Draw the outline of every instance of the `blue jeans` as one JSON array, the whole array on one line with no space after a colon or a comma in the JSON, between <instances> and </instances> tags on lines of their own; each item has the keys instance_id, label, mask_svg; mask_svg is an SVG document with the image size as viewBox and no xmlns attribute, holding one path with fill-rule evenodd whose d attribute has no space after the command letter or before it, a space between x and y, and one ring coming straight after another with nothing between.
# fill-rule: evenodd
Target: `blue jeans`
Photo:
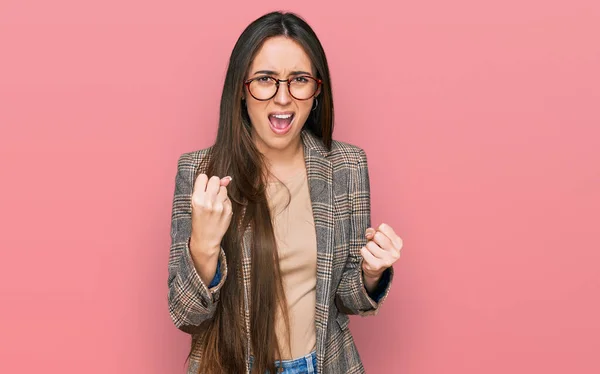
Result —
<instances>
[{"instance_id":1,"label":"blue jeans","mask_svg":"<svg viewBox=\"0 0 600 374\"><path fill-rule=\"evenodd\" d=\"M299 358L288 360L276 361L275 366L284 370L277 373L286 374L317 374L317 364L316 353L314 350L313 352L305 356ZM250 356L250 368L252 368L253 361L254 357Z\"/></svg>"}]
</instances>

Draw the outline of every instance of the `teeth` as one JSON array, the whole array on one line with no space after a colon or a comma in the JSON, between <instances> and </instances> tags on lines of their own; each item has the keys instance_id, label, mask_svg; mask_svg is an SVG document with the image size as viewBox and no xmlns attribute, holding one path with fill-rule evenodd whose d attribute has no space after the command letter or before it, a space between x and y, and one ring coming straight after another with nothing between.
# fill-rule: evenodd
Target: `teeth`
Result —
<instances>
[{"instance_id":1,"label":"teeth","mask_svg":"<svg viewBox=\"0 0 600 374\"><path fill-rule=\"evenodd\" d=\"M274 114L273 117L281 119L287 119L291 117L293 115L289 114Z\"/></svg>"}]
</instances>

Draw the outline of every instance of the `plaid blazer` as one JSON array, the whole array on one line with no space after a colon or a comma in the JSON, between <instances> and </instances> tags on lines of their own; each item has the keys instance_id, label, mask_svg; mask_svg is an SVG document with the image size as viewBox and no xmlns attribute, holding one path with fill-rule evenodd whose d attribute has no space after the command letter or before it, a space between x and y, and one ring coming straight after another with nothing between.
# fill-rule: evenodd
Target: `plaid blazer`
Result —
<instances>
[{"instance_id":1,"label":"plaid blazer","mask_svg":"<svg viewBox=\"0 0 600 374\"><path fill-rule=\"evenodd\" d=\"M366 242L365 231L370 225L370 194L369 177L365 152L356 146L334 140L329 152L320 139L305 129L301 135L303 143L308 182L317 238L316 327L316 337L317 369L319 374L341 374L364 373L363 366L348 326L349 320L348 314L375 315L388 295L393 275L393 268L388 269L387 284L377 303L367 293L363 283L361 269L362 257L359 251ZM205 170L208 164L210 148L181 154L178 161L171 221L171 242L168 269L168 302L170 315L175 326L182 331L192 334L193 342L200 338L194 328L207 319L211 318L219 301L220 290L227 276L227 262L223 248L220 254L220 270L221 280L218 285L210 289L202 281L195 269L190 255L188 243L191 232L191 198L195 174L198 169ZM243 310L246 326L250 326L250 310L248 306L250 291L250 246L251 230L247 230L244 235L241 276L244 292L244 305ZM193 344L187 374L197 373L202 354L199 344ZM246 335L248 344L247 361L250 355L250 332L247 328Z\"/></svg>"}]
</instances>

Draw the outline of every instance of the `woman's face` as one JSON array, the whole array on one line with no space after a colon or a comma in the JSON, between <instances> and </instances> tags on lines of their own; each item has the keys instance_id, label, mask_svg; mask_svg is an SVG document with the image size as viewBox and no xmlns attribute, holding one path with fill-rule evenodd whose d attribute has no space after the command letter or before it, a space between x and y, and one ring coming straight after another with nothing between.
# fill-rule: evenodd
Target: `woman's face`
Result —
<instances>
[{"instance_id":1,"label":"woman's face","mask_svg":"<svg viewBox=\"0 0 600 374\"><path fill-rule=\"evenodd\" d=\"M311 112L313 105L314 97L306 100L298 100L291 96L286 82L281 82L274 97L265 101L256 100L245 87L244 95L249 116L253 127L252 135L256 145L260 152L264 154L289 150L297 147L300 141L300 134L303 126ZM315 77L316 73L313 69L311 61L301 46L290 38L279 36L265 41L251 64L247 79L269 76L278 79L295 79L297 84L306 84L302 77L307 75ZM255 94L261 90L268 91L264 85L271 84L269 78L261 78L261 82L255 82L251 92Z\"/></svg>"}]
</instances>

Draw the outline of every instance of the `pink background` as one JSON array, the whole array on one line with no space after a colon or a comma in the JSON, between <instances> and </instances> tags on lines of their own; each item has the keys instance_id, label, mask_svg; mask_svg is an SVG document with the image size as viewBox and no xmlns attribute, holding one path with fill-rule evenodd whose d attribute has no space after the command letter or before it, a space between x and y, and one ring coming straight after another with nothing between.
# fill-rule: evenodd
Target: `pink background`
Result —
<instances>
[{"instance_id":1,"label":"pink background","mask_svg":"<svg viewBox=\"0 0 600 374\"><path fill-rule=\"evenodd\" d=\"M333 77L337 120L335 138L362 146L369 156L374 223L389 222L406 241L390 297L376 318L352 318L351 325L368 373L600 373L600 41L600 3L596 0L559 1L517 0L491 2L478 0L374 1L362 4L309 1L284 4L279 1L232 2L111 0L107 1L0 1L0 167L1 172L0 371L4 373L182 373L190 339L171 324L167 307L167 271L170 213L177 157L182 153L210 145L215 137L219 98L229 53L244 26L263 13L280 8L297 11L311 23L326 47Z\"/></svg>"}]
</instances>

